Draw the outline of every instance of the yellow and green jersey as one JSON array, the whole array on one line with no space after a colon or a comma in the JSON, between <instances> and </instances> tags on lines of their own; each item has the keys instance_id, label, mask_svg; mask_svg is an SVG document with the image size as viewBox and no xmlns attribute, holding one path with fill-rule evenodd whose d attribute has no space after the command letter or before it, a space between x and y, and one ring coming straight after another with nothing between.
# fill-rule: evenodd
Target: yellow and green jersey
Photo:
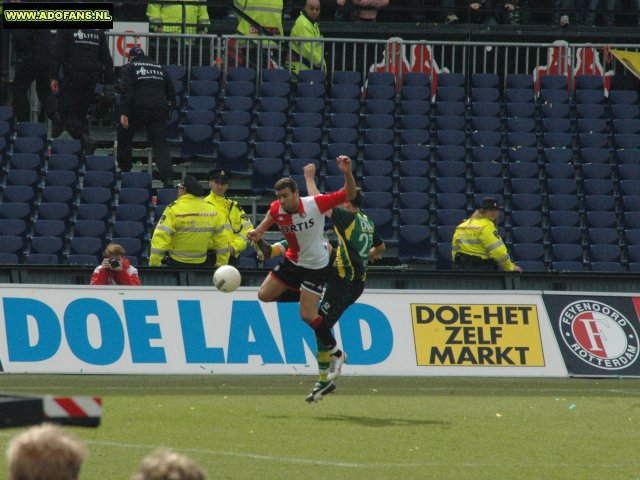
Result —
<instances>
[{"instance_id":1,"label":"yellow and green jersey","mask_svg":"<svg viewBox=\"0 0 640 480\"><path fill-rule=\"evenodd\" d=\"M383 241L376 231L375 225L362 211L354 212L340 208L333 208L331 219L339 241L334 267L340 277L350 281L362 281L366 280L366 274L370 249L374 246L382 245Z\"/></svg>"}]
</instances>

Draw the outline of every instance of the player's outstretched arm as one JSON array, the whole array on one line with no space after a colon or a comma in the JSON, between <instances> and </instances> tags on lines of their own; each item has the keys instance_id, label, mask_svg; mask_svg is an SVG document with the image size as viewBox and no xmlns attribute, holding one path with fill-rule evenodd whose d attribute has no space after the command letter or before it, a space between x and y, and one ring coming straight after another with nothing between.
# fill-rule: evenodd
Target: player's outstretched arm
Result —
<instances>
[{"instance_id":1,"label":"player's outstretched arm","mask_svg":"<svg viewBox=\"0 0 640 480\"><path fill-rule=\"evenodd\" d=\"M303 171L304 176L307 189L309 195L313 196L321 194L315 182L316 166L312 163L311 163L304 166Z\"/></svg>"},{"instance_id":2,"label":"player's outstretched arm","mask_svg":"<svg viewBox=\"0 0 640 480\"><path fill-rule=\"evenodd\" d=\"M347 197L349 201L353 200L356 195L356 183L355 179L353 175L352 166L352 161L349 156L341 155L337 157L338 167L343 174L345 179L345 184L344 189Z\"/></svg>"},{"instance_id":3,"label":"player's outstretched arm","mask_svg":"<svg viewBox=\"0 0 640 480\"><path fill-rule=\"evenodd\" d=\"M256 228L252 230L247 233L247 237L250 241L254 242L258 242L262 237L268 230L274 222L273 218L268 211L261 223Z\"/></svg>"}]
</instances>

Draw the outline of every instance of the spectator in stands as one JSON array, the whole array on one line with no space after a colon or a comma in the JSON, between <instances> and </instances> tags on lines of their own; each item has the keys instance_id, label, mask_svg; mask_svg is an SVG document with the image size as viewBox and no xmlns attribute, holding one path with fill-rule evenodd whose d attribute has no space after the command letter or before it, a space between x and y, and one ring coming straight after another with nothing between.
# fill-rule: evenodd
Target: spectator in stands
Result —
<instances>
[{"instance_id":1,"label":"spectator in stands","mask_svg":"<svg viewBox=\"0 0 640 480\"><path fill-rule=\"evenodd\" d=\"M125 255L126 253L124 247L118 244L110 243L105 249L103 253L103 260L101 264L94 269L91 280L91 285L123 285L140 286L141 282L138 274L138 270L133 266Z\"/></svg>"},{"instance_id":2,"label":"spectator in stands","mask_svg":"<svg viewBox=\"0 0 640 480\"><path fill-rule=\"evenodd\" d=\"M56 94L60 92L60 114L63 124L54 124L52 130L52 137L58 137L65 127L73 138L80 139L86 154L92 154L96 145L89 135L87 115L89 107L94 101L96 85L102 81L105 85L105 91L110 95L114 94L113 62L109 49L106 37L103 30L85 29L74 30L68 29L59 29L54 40L50 73L50 81L51 91ZM64 78L61 88L58 82L58 74L61 66L63 70Z\"/></svg>"},{"instance_id":3,"label":"spectator in stands","mask_svg":"<svg viewBox=\"0 0 640 480\"><path fill-rule=\"evenodd\" d=\"M455 230L452 243L452 256L454 264L456 270L487 271L494 271L500 269L506 271L513 271L522 272L521 268L512 262L505 246L497 230L497 224L500 213L500 207L498 201L492 198L484 198L479 207L470 218L463 221Z\"/></svg>"},{"instance_id":4,"label":"spectator in stands","mask_svg":"<svg viewBox=\"0 0 640 480\"><path fill-rule=\"evenodd\" d=\"M129 63L122 70L121 88L122 92L120 108L120 123L117 134L118 145L117 150L117 164L124 173L132 169L132 143L135 132L142 127L146 128L148 140L152 146L159 177L167 187L173 187L173 170L171 157L167 141L167 121L171 112L175 106L176 92L171 78L167 70L144 54L143 50L138 47L132 47L129 52Z\"/></svg>"},{"instance_id":5,"label":"spectator in stands","mask_svg":"<svg viewBox=\"0 0 640 480\"><path fill-rule=\"evenodd\" d=\"M178 267L200 268L205 266L207 258L207 250L224 250L230 246L224 231L223 221L213 206L202 199L204 195L204 189L192 175L186 175L178 188L178 197L176 201L167 206L154 231L151 244L149 265L155 267L163 265Z\"/></svg>"},{"instance_id":6,"label":"spectator in stands","mask_svg":"<svg viewBox=\"0 0 640 480\"><path fill-rule=\"evenodd\" d=\"M511 23L512 15L516 7L516 0L507 1L493 0L472 0L468 2L470 23L474 23L490 25L503 24Z\"/></svg>"},{"instance_id":7,"label":"spectator in stands","mask_svg":"<svg viewBox=\"0 0 640 480\"><path fill-rule=\"evenodd\" d=\"M573 15L575 14L575 0L552 0L553 12L553 23L557 25L564 26L568 26L570 23L570 14ZM580 23L577 20L576 23Z\"/></svg>"},{"instance_id":8,"label":"spectator in stands","mask_svg":"<svg viewBox=\"0 0 640 480\"><path fill-rule=\"evenodd\" d=\"M209 184L211 191L209 195L205 197L205 201L212 205L215 209L222 222L223 228L223 234L227 239L228 247L221 250L213 250L209 253L210 263L219 266L228 264L236 265L239 254L247 248L247 233L254 228L247 215L237 202L226 197L226 193L229 187L230 174L224 170L220 169L214 169L209 174Z\"/></svg>"},{"instance_id":9,"label":"spectator in stands","mask_svg":"<svg viewBox=\"0 0 640 480\"><path fill-rule=\"evenodd\" d=\"M343 19L357 21L376 21L378 10L389 5L389 0L337 0L337 4L339 7L337 14L337 19Z\"/></svg>"},{"instance_id":10,"label":"spectator in stands","mask_svg":"<svg viewBox=\"0 0 640 480\"><path fill-rule=\"evenodd\" d=\"M32 83L36 81L36 90L39 100L47 114L55 123L60 124L61 120L57 107L57 97L53 96L51 92L49 78L49 63L51 56L51 49L53 37L49 29L14 29L10 31L13 37L16 64L12 90L14 114L18 122L30 121L30 109L28 96Z\"/></svg>"},{"instance_id":11,"label":"spectator in stands","mask_svg":"<svg viewBox=\"0 0 640 480\"><path fill-rule=\"evenodd\" d=\"M74 435L52 424L44 424L31 427L14 436L10 441L7 448L8 480L79 480L80 469L86 456L86 445Z\"/></svg>"},{"instance_id":12,"label":"spectator in stands","mask_svg":"<svg viewBox=\"0 0 640 480\"><path fill-rule=\"evenodd\" d=\"M289 57L288 59L293 79L297 80L298 71L313 69L326 71L326 65L324 59L324 45L320 42L301 42L291 40L290 45ZM307 0L303 9L295 22L290 34L290 38L322 38L318 21L320 14L321 5L319 0Z\"/></svg>"},{"instance_id":13,"label":"spectator in stands","mask_svg":"<svg viewBox=\"0 0 640 480\"><path fill-rule=\"evenodd\" d=\"M166 450L157 450L152 453L144 457L137 471L131 478L131 480L206 480L207 476L201 467L188 457L182 454Z\"/></svg>"},{"instance_id":14,"label":"spectator in stands","mask_svg":"<svg viewBox=\"0 0 640 480\"><path fill-rule=\"evenodd\" d=\"M234 10L238 19L237 32L242 35L251 36L283 36L282 16L283 12L283 0L234 0ZM255 41L250 42L248 48L244 41L236 43L236 48L230 51L230 55L248 55L248 58L238 58L239 62L245 66L257 67L261 65L268 66L272 56L276 56L280 47L276 42L264 40L257 45ZM281 58L275 58L277 62Z\"/></svg>"},{"instance_id":15,"label":"spectator in stands","mask_svg":"<svg viewBox=\"0 0 640 480\"><path fill-rule=\"evenodd\" d=\"M610 27L614 26L614 16L613 12L615 9L616 0L590 0L587 2L583 23L588 26L596 26L596 10L602 10L602 22L598 25Z\"/></svg>"},{"instance_id":16,"label":"spectator in stands","mask_svg":"<svg viewBox=\"0 0 640 480\"><path fill-rule=\"evenodd\" d=\"M205 2L194 2L191 0L178 0L170 3L149 3L147 9L147 14L152 32L197 34L198 33L206 33L210 24L210 20Z\"/></svg>"}]
</instances>

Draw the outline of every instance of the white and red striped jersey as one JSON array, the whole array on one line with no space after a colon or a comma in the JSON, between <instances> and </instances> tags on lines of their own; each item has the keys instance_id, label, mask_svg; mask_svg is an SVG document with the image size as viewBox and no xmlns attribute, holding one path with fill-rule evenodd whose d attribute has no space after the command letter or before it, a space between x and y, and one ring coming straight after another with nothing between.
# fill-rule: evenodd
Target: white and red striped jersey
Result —
<instances>
[{"instance_id":1,"label":"white and red striped jersey","mask_svg":"<svg viewBox=\"0 0 640 480\"><path fill-rule=\"evenodd\" d=\"M288 242L288 248L285 255L290 261L299 266L316 270L326 267L329 261L329 256L323 234L325 222L324 213L329 210L347 201L345 190L341 190L333 193L300 198L298 212L291 214L286 212L277 200L272 203L269 210L270 215L275 221L281 232Z\"/></svg>"}]
</instances>

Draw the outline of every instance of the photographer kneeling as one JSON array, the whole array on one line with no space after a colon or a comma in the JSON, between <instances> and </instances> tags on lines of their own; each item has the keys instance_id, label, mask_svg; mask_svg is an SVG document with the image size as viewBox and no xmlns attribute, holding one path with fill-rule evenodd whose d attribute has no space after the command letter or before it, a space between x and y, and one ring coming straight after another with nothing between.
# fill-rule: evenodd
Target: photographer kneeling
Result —
<instances>
[{"instance_id":1,"label":"photographer kneeling","mask_svg":"<svg viewBox=\"0 0 640 480\"><path fill-rule=\"evenodd\" d=\"M105 249L103 253L103 260L101 265L97 266L92 275L91 281L90 285L132 285L136 286L141 284L137 269L131 265L129 261L125 256L125 251L122 245L110 243Z\"/></svg>"}]
</instances>

